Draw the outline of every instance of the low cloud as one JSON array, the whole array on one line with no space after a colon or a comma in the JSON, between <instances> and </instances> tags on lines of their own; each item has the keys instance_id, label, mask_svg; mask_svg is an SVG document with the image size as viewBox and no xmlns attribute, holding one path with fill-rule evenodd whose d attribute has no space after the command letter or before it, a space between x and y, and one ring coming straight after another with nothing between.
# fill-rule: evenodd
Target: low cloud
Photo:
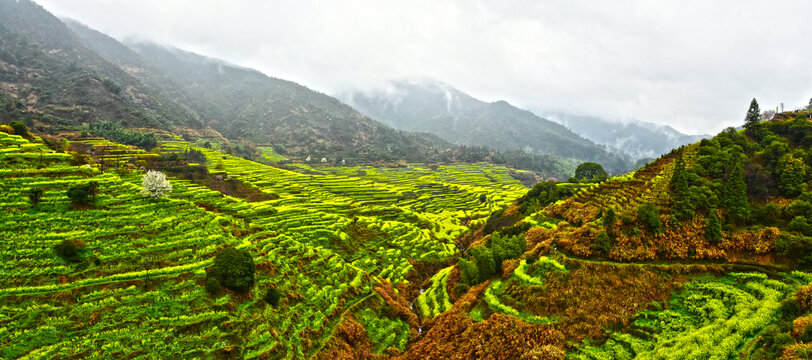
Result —
<instances>
[{"instance_id":1,"label":"low cloud","mask_svg":"<svg viewBox=\"0 0 812 360\"><path fill-rule=\"evenodd\" d=\"M766 110L784 102L788 108L806 105L812 94L812 48L808 47L807 14L812 13L812 3L801 1L769 2L747 1L627 1L605 2L583 1L552 2L542 1L343 1L339 2L188 0L38 0L40 4L57 15L73 18L117 38L134 37L168 44L263 71L270 76L288 79L327 93L373 87L393 78L423 76L438 79L486 101L504 100L535 111L564 111L615 119L637 119L669 125L688 133L715 133L725 127L741 125L750 100L755 97Z\"/></svg>"}]
</instances>

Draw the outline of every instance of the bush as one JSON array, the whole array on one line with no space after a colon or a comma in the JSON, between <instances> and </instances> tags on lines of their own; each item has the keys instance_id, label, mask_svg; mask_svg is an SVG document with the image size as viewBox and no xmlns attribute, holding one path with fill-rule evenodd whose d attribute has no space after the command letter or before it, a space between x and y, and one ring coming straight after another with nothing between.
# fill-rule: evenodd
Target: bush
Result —
<instances>
[{"instance_id":1,"label":"bush","mask_svg":"<svg viewBox=\"0 0 812 360\"><path fill-rule=\"evenodd\" d=\"M38 206L41 200L43 195L43 191L41 188L37 187L33 187L27 191L27 195L30 200L34 206Z\"/></svg>"},{"instance_id":2,"label":"bush","mask_svg":"<svg viewBox=\"0 0 812 360\"><path fill-rule=\"evenodd\" d=\"M659 212L655 205L649 204L642 204L638 209L638 218L649 230L655 234L659 234L663 231L663 227L661 222L659 218Z\"/></svg>"},{"instance_id":3,"label":"bush","mask_svg":"<svg viewBox=\"0 0 812 360\"><path fill-rule=\"evenodd\" d=\"M54 246L54 250L58 256L59 256L69 263L77 263L82 261L80 254L83 248L83 243L79 242L81 241L68 240L67 239Z\"/></svg>"},{"instance_id":4,"label":"bush","mask_svg":"<svg viewBox=\"0 0 812 360\"><path fill-rule=\"evenodd\" d=\"M246 251L237 249L232 247L228 247L219 252L214 259L214 265L207 273L207 290L211 279L216 279L220 285L232 290L239 292L247 292L254 284L255 266L252 256Z\"/></svg>"},{"instance_id":5,"label":"bush","mask_svg":"<svg viewBox=\"0 0 812 360\"><path fill-rule=\"evenodd\" d=\"M31 134L29 132L27 127L22 122L18 121L14 121L9 124L9 125L13 130L15 135L18 135L29 140L33 138Z\"/></svg>"},{"instance_id":6,"label":"bush","mask_svg":"<svg viewBox=\"0 0 812 360\"><path fill-rule=\"evenodd\" d=\"M86 205L92 202L95 203L97 192L98 194L98 183L95 181L91 181L87 183L80 184L70 187L66 193L67 197L76 205Z\"/></svg>"},{"instance_id":7,"label":"bush","mask_svg":"<svg viewBox=\"0 0 812 360\"><path fill-rule=\"evenodd\" d=\"M274 307L278 307L281 296L281 295L277 289L273 288L269 288L271 289L268 289L263 298L266 303Z\"/></svg>"},{"instance_id":8,"label":"bush","mask_svg":"<svg viewBox=\"0 0 812 360\"><path fill-rule=\"evenodd\" d=\"M781 318L785 320L791 320L797 318L801 313L801 307L798 301L793 298L789 298L781 302L780 312L781 310Z\"/></svg>"},{"instance_id":9,"label":"bush","mask_svg":"<svg viewBox=\"0 0 812 360\"><path fill-rule=\"evenodd\" d=\"M211 276L211 271L209 271L208 273L207 271L206 286L206 290L208 293L213 295L220 291L221 286L219 281L217 277L213 276Z\"/></svg>"},{"instance_id":10,"label":"bush","mask_svg":"<svg viewBox=\"0 0 812 360\"><path fill-rule=\"evenodd\" d=\"M476 264L463 258L458 258L458 266L461 274L462 282L469 285L474 285L479 283L479 270L476 265Z\"/></svg>"},{"instance_id":11,"label":"bush","mask_svg":"<svg viewBox=\"0 0 812 360\"><path fill-rule=\"evenodd\" d=\"M470 286L466 284L463 283L459 283L454 286L453 291L454 291L456 295L461 296L465 294L470 288Z\"/></svg>"},{"instance_id":12,"label":"bush","mask_svg":"<svg viewBox=\"0 0 812 360\"><path fill-rule=\"evenodd\" d=\"M609 235L608 235L606 231L601 231L596 238L593 248L600 251L605 254L609 252L613 246L613 242Z\"/></svg>"}]
</instances>

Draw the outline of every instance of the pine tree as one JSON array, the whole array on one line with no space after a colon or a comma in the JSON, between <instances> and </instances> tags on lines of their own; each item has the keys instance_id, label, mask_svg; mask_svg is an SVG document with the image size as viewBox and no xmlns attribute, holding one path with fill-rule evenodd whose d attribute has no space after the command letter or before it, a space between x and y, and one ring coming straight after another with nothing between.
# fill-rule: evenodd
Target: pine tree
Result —
<instances>
[{"instance_id":1,"label":"pine tree","mask_svg":"<svg viewBox=\"0 0 812 360\"><path fill-rule=\"evenodd\" d=\"M747 196L747 188L743 178L741 164L737 163L724 185L722 191L722 197L721 202L723 206L732 220L737 223L741 223L749 214L749 206Z\"/></svg>"},{"instance_id":2,"label":"pine tree","mask_svg":"<svg viewBox=\"0 0 812 360\"><path fill-rule=\"evenodd\" d=\"M745 118L745 122L744 126L747 128L751 128L761 122L761 118L759 106L755 98L751 102L750 106L748 110Z\"/></svg>"},{"instance_id":3,"label":"pine tree","mask_svg":"<svg viewBox=\"0 0 812 360\"><path fill-rule=\"evenodd\" d=\"M721 225L719 219L716 214L716 211L712 209L708 218L705 229L705 236L708 241L712 244L716 244L720 242L722 237L721 229Z\"/></svg>"},{"instance_id":4,"label":"pine tree","mask_svg":"<svg viewBox=\"0 0 812 360\"><path fill-rule=\"evenodd\" d=\"M676 162L670 183L671 190L670 195L672 202L671 211L675 218L680 221L689 220L694 216L695 207L691 200L689 192L688 180L685 171L684 161L681 153Z\"/></svg>"}]
</instances>

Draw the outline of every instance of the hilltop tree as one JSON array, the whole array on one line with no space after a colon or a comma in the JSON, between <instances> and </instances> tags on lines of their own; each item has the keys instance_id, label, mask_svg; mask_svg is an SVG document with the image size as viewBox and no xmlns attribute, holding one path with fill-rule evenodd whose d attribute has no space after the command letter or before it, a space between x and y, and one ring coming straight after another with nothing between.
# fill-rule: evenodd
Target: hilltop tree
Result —
<instances>
[{"instance_id":1,"label":"hilltop tree","mask_svg":"<svg viewBox=\"0 0 812 360\"><path fill-rule=\"evenodd\" d=\"M605 170L600 164L592 162L584 162L577 167L575 173L575 178L579 180L586 179L603 179L608 176Z\"/></svg>"},{"instance_id":2,"label":"hilltop tree","mask_svg":"<svg viewBox=\"0 0 812 360\"><path fill-rule=\"evenodd\" d=\"M168 196L172 190L172 185L166 178L165 174L159 171L149 170L142 178L143 189L141 191L142 196L151 198L154 200Z\"/></svg>"},{"instance_id":3,"label":"hilltop tree","mask_svg":"<svg viewBox=\"0 0 812 360\"><path fill-rule=\"evenodd\" d=\"M741 164L737 163L729 176L722 189L721 203L732 220L737 223L741 223L749 214L749 208L747 194L747 188L743 178Z\"/></svg>"},{"instance_id":4,"label":"hilltop tree","mask_svg":"<svg viewBox=\"0 0 812 360\"><path fill-rule=\"evenodd\" d=\"M745 119L745 128L749 128L757 124L761 121L761 112L757 101L754 97L751 102L750 106L747 112Z\"/></svg>"}]
</instances>

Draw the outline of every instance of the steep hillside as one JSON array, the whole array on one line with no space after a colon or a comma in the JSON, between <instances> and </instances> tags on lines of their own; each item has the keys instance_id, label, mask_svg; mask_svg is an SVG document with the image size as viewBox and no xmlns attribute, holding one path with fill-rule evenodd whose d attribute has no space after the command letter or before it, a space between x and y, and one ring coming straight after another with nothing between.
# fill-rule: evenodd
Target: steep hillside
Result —
<instances>
[{"instance_id":1,"label":"steep hillside","mask_svg":"<svg viewBox=\"0 0 812 360\"><path fill-rule=\"evenodd\" d=\"M672 151L639 171L598 184L540 183L510 207L492 214L482 228L463 238L470 246L456 264L431 279L432 298L450 298L446 306L436 306L422 324L426 335L413 344L402 358L488 358L555 359L709 358L804 359L810 348L812 305L812 236L809 181L812 162L812 126L807 113L798 113L792 119L755 125L741 131L729 129L713 138Z\"/></svg>"},{"instance_id":2,"label":"steep hillside","mask_svg":"<svg viewBox=\"0 0 812 360\"><path fill-rule=\"evenodd\" d=\"M150 127L168 129L174 126L197 128L204 126L194 113L187 111L87 48L61 21L30 0L1 0L0 5L0 96L9 100L4 102L14 105L5 107L5 116L30 122L33 119L43 120L39 126L66 126L105 120L113 120L134 127ZM39 114L51 115L46 120Z\"/></svg>"},{"instance_id":3,"label":"steep hillside","mask_svg":"<svg viewBox=\"0 0 812 360\"><path fill-rule=\"evenodd\" d=\"M182 106L195 112L205 124L231 139L245 139L262 144L269 143L290 156L303 160L308 157L327 158L331 161L346 159L358 162L363 161L425 160L430 154L440 152L451 145L431 135L405 133L394 130L362 115L335 99L292 82L269 77L255 70L239 67L225 62L176 49L149 43L135 43L123 44L108 36L88 28L74 21L66 21L85 44L138 79L158 90Z\"/></svg>"},{"instance_id":4,"label":"steep hillside","mask_svg":"<svg viewBox=\"0 0 812 360\"><path fill-rule=\"evenodd\" d=\"M516 108L504 101L488 103L476 99L448 85L432 80L431 79L392 81L380 89L367 91L353 91L338 95L341 99L364 113L396 128L413 131L422 131L435 134L456 144L486 146L504 151L519 150L601 163L611 171L616 173L628 170L629 166L622 157L609 153L599 146L579 136L561 125L537 116L530 112Z\"/></svg>"},{"instance_id":5,"label":"steep hillside","mask_svg":"<svg viewBox=\"0 0 812 360\"><path fill-rule=\"evenodd\" d=\"M709 135L690 135L684 134L666 125L658 125L650 123L633 121L624 123L608 121L597 117L576 115L564 113L552 113L544 116L567 127L581 136L613 150L627 154L633 159L656 158L678 147L694 143L702 139L712 137Z\"/></svg>"}]
</instances>

